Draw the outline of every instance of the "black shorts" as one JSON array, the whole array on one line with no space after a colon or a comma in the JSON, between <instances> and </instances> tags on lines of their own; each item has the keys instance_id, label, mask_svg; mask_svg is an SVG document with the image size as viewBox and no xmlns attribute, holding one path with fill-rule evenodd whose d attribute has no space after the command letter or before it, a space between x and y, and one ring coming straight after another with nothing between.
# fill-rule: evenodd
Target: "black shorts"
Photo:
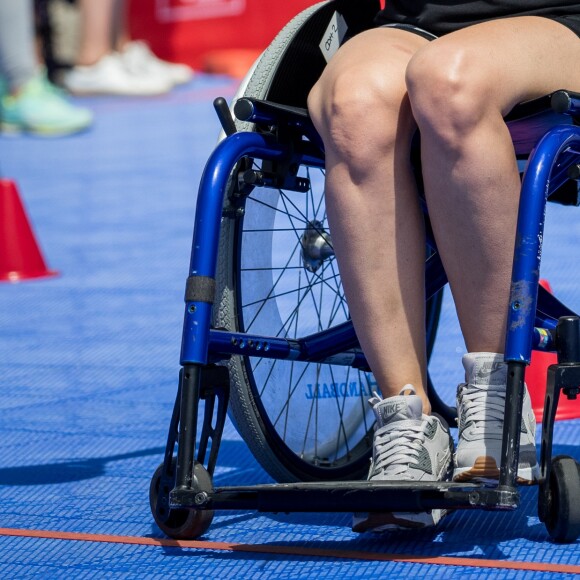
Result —
<instances>
[{"instance_id":1,"label":"black shorts","mask_svg":"<svg viewBox=\"0 0 580 580\"><path fill-rule=\"evenodd\" d=\"M438 39L438 35L434 34L431 32L415 26L411 24L397 23L386 24L382 24L381 27L391 27L409 31L430 40ZM580 15L576 16L558 16L554 17L542 16L541 17L553 20L562 24L571 30L580 38Z\"/></svg>"}]
</instances>

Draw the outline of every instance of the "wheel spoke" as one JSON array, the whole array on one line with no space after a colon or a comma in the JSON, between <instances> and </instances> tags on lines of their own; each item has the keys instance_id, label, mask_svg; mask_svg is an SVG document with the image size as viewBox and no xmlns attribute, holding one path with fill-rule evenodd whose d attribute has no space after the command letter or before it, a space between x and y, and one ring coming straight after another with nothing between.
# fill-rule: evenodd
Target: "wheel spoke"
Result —
<instances>
[{"instance_id":1,"label":"wheel spoke","mask_svg":"<svg viewBox=\"0 0 580 580\"><path fill-rule=\"evenodd\" d=\"M310 283L305 286L299 286L291 290L285 291L275 294L270 294L265 298L259 299L252 302L244 303L241 308L248 308L248 307L267 302L269 300L276 300L279 298L293 294L299 294L304 291L307 292L315 286L325 285L327 280L321 279L314 283ZM334 276L338 277L338 273Z\"/></svg>"},{"instance_id":2,"label":"wheel spoke","mask_svg":"<svg viewBox=\"0 0 580 580\"><path fill-rule=\"evenodd\" d=\"M317 189L316 176L307 168L307 176L312 185L304 195L276 189L276 200L256 193L248 198L242 240L250 259L240 268L241 284L239 295L245 298L241 307L243 331L278 337L299 338L328 329L349 319L349 313L335 258L332 254L323 260L314 272L306 270L303 260L302 238L307 229L331 242L327 232L327 218L322 191ZM355 453L355 449L366 437L370 422L365 398L368 388L367 374L342 366L262 358L249 358L248 372L268 423L297 456L312 465L344 465L360 455L364 446ZM248 215L257 207L262 208L256 218L249 219ZM356 376L356 387L351 383Z\"/></svg>"}]
</instances>

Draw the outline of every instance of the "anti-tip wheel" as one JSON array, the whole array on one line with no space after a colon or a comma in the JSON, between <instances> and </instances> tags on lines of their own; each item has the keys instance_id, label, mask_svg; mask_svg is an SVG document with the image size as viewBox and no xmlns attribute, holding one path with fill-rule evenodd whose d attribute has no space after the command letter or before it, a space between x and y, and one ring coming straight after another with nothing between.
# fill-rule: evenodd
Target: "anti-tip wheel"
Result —
<instances>
[{"instance_id":1,"label":"anti-tip wheel","mask_svg":"<svg viewBox=\"0 0 580 580\"><path fill-rule=\"evenodd\" d=\"M171 474L164 478L164 464L160 463L151 480L149 495L151 511L157 526L168 536L172 538L186 540L199 538L207 531L211 524L214 516L214 510L174 509L169 509L169 494L172 488L175 476L176 461L174 457L171 467ZM213 489L211 477L201 464L195 463L194 476L195 485L204 491ZM163 503L158 509L158 502Z\"/></svg>"},{"instance_id":2,"label":"anti-tip wheel","mask_svg":"<svg viewBox=\"0 0 580 580\"><path fill-rule=\"evenodd\" d=\"M580 465L572 457L560 455L552 459L550 478L548 483L548 496L546 500L540 497L540 501L547 501L547 505L543 506L545 517L545 525L550 536L557 543L572 543L580 536L580 496Z\"/></svg>"}]
</instances>

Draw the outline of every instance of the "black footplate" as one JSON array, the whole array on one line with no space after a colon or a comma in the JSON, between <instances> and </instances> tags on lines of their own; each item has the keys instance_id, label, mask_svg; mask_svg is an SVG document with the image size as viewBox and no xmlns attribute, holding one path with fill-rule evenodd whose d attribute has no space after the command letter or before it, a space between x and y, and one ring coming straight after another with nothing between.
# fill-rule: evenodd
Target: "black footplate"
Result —
<instances>
[{"instance_id":1,"label":"black footplate","mask_svg":"<svg viewBox=\"0 0 580 580\"><path fill-rule=\"evenodd\" d=\"M472 484L445 482L367 482L348 481L344 482L326 482L275 484L216 488L212 490L192 489L174 489L170 494L170 508L206 510L256 510L262 512L370 512L393 511L403 512L424 511L436 508L455 509L489 509L512 510L519 506L519 494L517 489L509 488L504 489L487 487L481 484Z\"/></svg>"}]
</instances>

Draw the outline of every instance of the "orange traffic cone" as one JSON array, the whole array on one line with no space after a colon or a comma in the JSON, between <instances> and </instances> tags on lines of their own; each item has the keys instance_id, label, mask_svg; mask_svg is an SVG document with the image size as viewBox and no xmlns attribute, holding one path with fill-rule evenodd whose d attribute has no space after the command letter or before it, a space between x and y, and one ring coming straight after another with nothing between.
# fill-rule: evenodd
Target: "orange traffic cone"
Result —
<instances>
[{"instance_id":1,"label":"orange traffic cone","mask_svg":"<svg viewBox=\"0 0 580 580\"><path fill-rule=\"evenodd\" d=\"M0 178L0 281L16 282L28 279L56 276L58 272L48 269L37 243L15 183L13 180Z\"/></svg>"},{"instance_id":2,"label":"orange traffic cone","mask_svg":"<svg viewBox=\"0 0 580 580\"><path fill-rule=\"evenodd\" d=\"M550 365L557 363L557 355L551 352L533 351L530 364L527 368L525 374L525 381L529 392L533 410L537 421L541 423L543 415L547 378L547 370ZM580 400L570 400L560 392L556 416L556 420L572 419L580 417ZM540 280L540 283L547 291L552 292L551 286L547 280Z\"/></svg>"}]
</instances>

